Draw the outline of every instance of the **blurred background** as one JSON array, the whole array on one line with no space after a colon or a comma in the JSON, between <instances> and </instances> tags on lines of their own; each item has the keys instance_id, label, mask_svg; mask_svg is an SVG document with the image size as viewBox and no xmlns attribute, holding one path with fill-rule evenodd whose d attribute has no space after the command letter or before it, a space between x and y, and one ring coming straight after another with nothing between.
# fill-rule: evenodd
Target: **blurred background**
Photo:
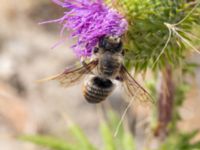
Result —
<instances>
[{"instance_id":1,"label":"blurred background","mask_svg":"<svg viewBox=\"0 0 200 150\"><path fill-rule=\"evenodd\" d=\"M71 39L67 39L66 43L59 46L54 49L50 49L59 39L59 26L53 24L39 25L37 23L51 19L58 18L63 15L63 10L49 0L36 1L30 0L22 0L18 1L14 0L0 0L0 76L0 149L5 150L35 150L43 148L30 144L28 144L17 139L18 136L24 134L46 134L61 137L66 136L66 130L69 118L78 124L85 132L93 144L101 146L102 142L99 136L98 128L101 117L98 112L98 106L89 104L84 99L81 91L82 89L81 84L67 89L62 88L55 82L50 82L42 84L35 83L37 80L50 75L53 75L61 71L66 67L75 63L77 59L70 48L68 43L72 43ZM181 115L183 119L177 126L184 131L192 131L196 129L200 129L200 68L195 69L195 78L190 77L187 79L192 85L187 95L187 99L184 103L180 110ZM105 103L110 103L117 112L121 115L125 109L126 105L118 89ZM196 63L200 63L200 55L189 56L191 60ZM130 112L129 117L131 123L134 124L134 120L135 114ZM200 134L195 138L200 141Z\"/></svg>"}]
</instances>

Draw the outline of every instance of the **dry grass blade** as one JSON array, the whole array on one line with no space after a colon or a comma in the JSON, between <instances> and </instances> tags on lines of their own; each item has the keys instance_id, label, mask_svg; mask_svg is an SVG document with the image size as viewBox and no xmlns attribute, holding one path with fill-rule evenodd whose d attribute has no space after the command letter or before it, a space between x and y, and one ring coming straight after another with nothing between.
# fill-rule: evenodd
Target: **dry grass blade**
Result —
<instances>
[{"instance_id":1,"label":"dry grass blade","mask_svg":"<svg viewBox=\"0 0 200 150\"><path fill-rule=\"evenodd\" d=\"M159 55L156 60L153 64L153 67L151 68L154 68L159 59L162 55L167 47L170 41L172 34L172 32L168 26L168 25L166 22L165 24L167 27L169 31L169 34L166 42Z\"/></svg>"}]
</instances>

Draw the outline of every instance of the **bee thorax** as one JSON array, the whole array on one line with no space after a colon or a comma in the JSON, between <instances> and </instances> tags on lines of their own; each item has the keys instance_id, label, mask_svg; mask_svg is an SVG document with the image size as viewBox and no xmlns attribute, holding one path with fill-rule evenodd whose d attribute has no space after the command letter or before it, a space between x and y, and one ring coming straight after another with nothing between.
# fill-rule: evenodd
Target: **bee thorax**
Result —
<instances>
[{"instance_id":1,"label":"bee thorax","mask_svg":"<svg viewBox=\"0 0 200 150\"><path fill-rule=\"evenodd\" d=\"M108 78L113 77L114 77L118 74L122 63L121 58L122 57L113 57L112 55L108 54L101 58L99 63L98 70L100 75Z\"/></svg>"},{"instance_id":2,"label":"bee thorax","mask_svg":"<svg viewBox=\"0 0 200 150\"><path fill-rule=\"evenodd\" d=\"M95 76L93 77L84 84L84 91L83 91L85 99L90 103L98 103L106 99L113 90L114 89L114 85L111 80L98 77L99 76Z\"/></svg>"}]
</instances>

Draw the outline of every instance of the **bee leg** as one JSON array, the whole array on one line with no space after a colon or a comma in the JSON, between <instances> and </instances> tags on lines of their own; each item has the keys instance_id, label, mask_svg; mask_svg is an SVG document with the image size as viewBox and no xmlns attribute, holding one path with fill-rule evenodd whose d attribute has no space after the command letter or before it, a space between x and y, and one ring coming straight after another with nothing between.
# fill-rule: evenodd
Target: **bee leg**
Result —
<instances>
[{"instance_id":1,"label":"bee leg","mask_svg":"<svg viewBox=\"0 0 200 150\"><path fill-rule=\"evenodd\" d=\"M115 79L118 81L123 82L123 78L121 76L117 76Z\"/></svg>"},{"instance_id":2,"label":"bee leg","mask_svg":"<svg viewBox=\"0 0 200 150\"><path fill-rule=\"evenodd\" d=\"M123 49L121 53L123 57L125 54L125 50Z\"/></svg>"},{"instance_id":3,"label":"bee leg","mask_svg":"<svg viewBox=\"0 0 200 150\"><path fill-rule=\"evenodd\" d=\"M82 63L82 64L88 71L88 72L94 75L94 74L89 68L88 70L87 64L84 60L80 62Z\"/></svg>"},{"instance_id":4,"label":"bee leg","mask_svg":"<svg viewBox=\"0 0 200 150\"><path fill-rule=\"evenodd\" d=\"M95 47L93 51L94 55L95 54L99 52L99 48L97 47Z\"/></svg>"},{"instance_id":5,"label":"bee leg","mask_svg":"<svg viewBox=\"0 0 200 150\"><path fill-rule=\"evenodd\" d=\"M123 49L121 54L124 56L125 54L128 50L129 49Z\"/></svg>"}]
</instances>

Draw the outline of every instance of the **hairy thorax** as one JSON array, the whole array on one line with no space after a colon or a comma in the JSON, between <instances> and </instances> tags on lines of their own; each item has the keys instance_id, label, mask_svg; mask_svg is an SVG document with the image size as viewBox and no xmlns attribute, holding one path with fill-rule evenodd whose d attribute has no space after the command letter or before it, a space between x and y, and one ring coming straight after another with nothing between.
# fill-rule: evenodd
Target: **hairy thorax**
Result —
<instances>
[{"instance_id":1,"label":"hairy thorax","mask_svg":"<svg viewBox=\"0 0 200 150\"><path fill-rule=\"evenodd\" d=\"M114 53L106 52L108 53L104 53L99 59L99 63L97 67L98 74L103 77L106 78L115 78L118 74L120 70L122 63L122 57L123 57L122 55L117 53L118 54L112 54Z\"/></svg>"}]
</instances>

